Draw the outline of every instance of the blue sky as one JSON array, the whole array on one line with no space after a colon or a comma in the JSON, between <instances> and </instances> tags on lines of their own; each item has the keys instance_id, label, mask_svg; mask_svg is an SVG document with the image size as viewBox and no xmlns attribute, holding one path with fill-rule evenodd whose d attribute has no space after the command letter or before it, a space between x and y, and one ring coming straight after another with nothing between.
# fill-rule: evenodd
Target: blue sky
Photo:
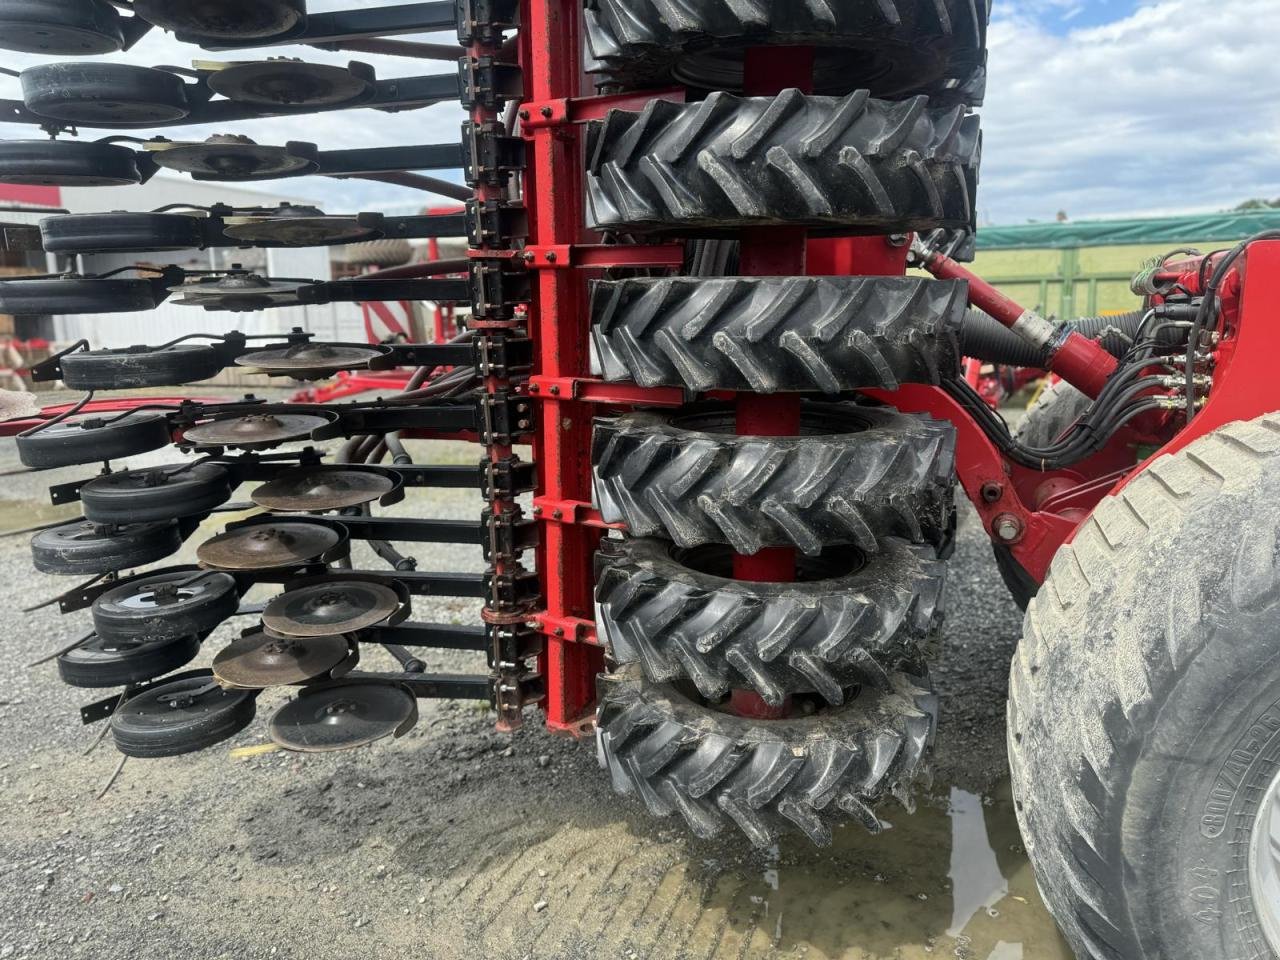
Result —
<instances>
[{"instance_id":1,"label":"blue sky","mask_svg":"<svg viewBox=\"0 0 1280 960\"><path fill-rule=\"evenodd\" d=\"M1255 196L1280 196L1280 0L1220 0L1207 7L1202 0L994 0L988 101L981 111L985 133L984 160L978 206L983 223L1009 223L1051 219L1062 209L1074 218L1223 209ZM365 110L235 124L235 130L267 143L309 139L328 149L457 139L462 114L456 104L396 116ZM420 196L381 184L303 179L272 185L284 194L320 198L332 213L416 203ZM156 31L128 53L112 60L150 65L211 56ZM346 56L309 49L279 48L256 54L298 56L322 62L345 63ZM363 56L385 76L406 75L417 67L413 61ZM310 0L312 11L362 5L360 0ZM222 130L177 127L179 137L200 138ZM31 129L2 124L0 137L32 136ZM40 59L7 53L6 64L18 69ZM0 76L0 91L16 96L17 82ZM447 72L448 65L436 62L426 72ZM363 0L373 6L393 0ZM113 206L104 190L104 210Z\"/></svg>"}]
</instances>

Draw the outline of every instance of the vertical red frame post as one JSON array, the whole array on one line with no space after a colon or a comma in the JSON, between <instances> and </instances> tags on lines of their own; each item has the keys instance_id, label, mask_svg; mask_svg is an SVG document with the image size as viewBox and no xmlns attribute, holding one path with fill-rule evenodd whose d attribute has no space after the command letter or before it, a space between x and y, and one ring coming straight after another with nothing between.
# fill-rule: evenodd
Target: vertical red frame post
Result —
<instances>
[{"instance_id":1,"label":"vertical red frame post","mask_svg":"<svg viewBox=\"0 0 1280 960\"><path fill-rule=\"evenodd\" d=\"M530 245L547 249L575 244L583 240L584 166L579 129L574 123L533 127L524 188L530 221ZM521 50L527 101L544 103L579 96L583 86L581 66L581 4L554 0L524 0L522 4ZM537 346L535 375L552 378L589 377L589 321L583 276L573 269L538 269L529 316L529 331ZM592 418L590 405L552 391L541 391L535 454L540 481L537 496L554 502L591 501L591 456ZM572 518L542 515L542 537L537 560L545 597L545 622L555 624L574 619L593 619L592 559L602 533L572 522ZM595 697L595 677L603 668L603 652L554 626L549 630L542 671L546 681L546 724L552 731L579 734L589 729Z\"/></svg>"}]
</instances>

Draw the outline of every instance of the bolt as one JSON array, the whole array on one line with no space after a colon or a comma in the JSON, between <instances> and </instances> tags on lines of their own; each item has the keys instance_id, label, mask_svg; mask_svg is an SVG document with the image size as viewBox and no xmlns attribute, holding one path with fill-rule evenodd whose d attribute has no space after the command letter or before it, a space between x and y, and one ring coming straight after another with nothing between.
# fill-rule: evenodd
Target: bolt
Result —
<instances>
[{"instance_id":1,"label":"bolt","mask_svg":"<svg viewBox=\"0 0 1280 960\"><path fill-rule=\"evenodd\" d=\"M528 389L530 393L538 393L540 390L540 386L537 384L530 384Z\"/></svg>"},{"instance_id":2,"label":"bolt","mask_svg":"<svg viewBox=\"0 0 1280 960\"><path fill-rule=\"evenodd\" d=\"M534 261L535 255L531 252L525 252L522 257L525 262L530 263Z\"/></svg>"},{"instance_id":3,"label":"bolt","mask_svg":"<svg viewBox=\"0 0 1280 960\"><path fill-rule=\"evenodd\" d=\"M553 114L552 108L548 106L543 106L540 111L541 116L546 119L550 119Z\"/></svg>"},{"instance_id":4,"label":"bolt","mask_svg":"<svg viewBox=\"0 0 1280 960\"><path fill-rule=\"evenodd\" d=\"M546 262L554 263L557 259L557 254L553 251L548 251L545 255Z\"/></svg>"},{"instance_id":5,"label":"bolt","mask_svg":"<svg viewBox=\"0 0 1280 960\"><path fill-rule=\"evenodd\" d=\"M534 506L532 509L532 514L535 516L540 516L543 512L542 507L538 506Z\"/></svg>"},{"instance_id":6,"label":"bolt","mask_svg":"<svg viewBox=\"0 0 1280 960\"><path fill-rule=\"evenodd\" d=\"M560 388L554 385L550 387L550 393L554 396L558 396L560 393Z\"/></svg>"},{"instance_id":7,"label":"bolt","mask_svg":"<svg viewBox=\"0 0 1280 960\"><path fill-rule=\"evenodd\" d=\"M565 631L563 627L556 627L553 632L555 636L560 637L565 637Z\"/></svg>"},{"instance_id":8,"label":"bolt","mask_svg":"<svg viewBox=\"0 0 1280 960\"><path fill-rule=\"evenodd\" d=\"M529 110L520 110L519 115L520 119L524 121L528 121L531 115Z\"/></svg>"},{"instance_id":9,"label":"bolt","mask_svg":"<svg viewBox=\"0 0 1280 960\"><path fill-rule=\"evenodd\" d=\"M906 246L910 238L909 234L891 234L886 237L887 244L892 247L899 248Z\"/></svg>"},{"instance_id":10,"label":"bolt","mask_svg":"<svg viewBox=\"0 0 1280 960\"><path fill-rule=\"evenodd\" d=\"M982 485L981 490L982 499L987 503L994 503L999 501L1003 497L1004 489L1000 483L994 482L987 482Z\"/></svg>"},{"instance_id":11,"label":"bolt","mask_svg":"<svg viewBox=\"0 0 1280 960\"><path fill-rule=\"evenodd\" d=\"M993 531L1000 540L1006 543L1014 543L1021 539L1023 532L1023 525L1019 518L1011 514L1000 514L993 523Z\"/></svg>"},{"instance_id":12,"label":"bolt","mask_svg":"<svg viewBox=\"0 0 1280 960\"><path fill-rule=\"evenodd\" d=\"M554 510L552 515L554 520L561 520L563 517L563 512L558 509Z\"/></svg>"}]
</instances>

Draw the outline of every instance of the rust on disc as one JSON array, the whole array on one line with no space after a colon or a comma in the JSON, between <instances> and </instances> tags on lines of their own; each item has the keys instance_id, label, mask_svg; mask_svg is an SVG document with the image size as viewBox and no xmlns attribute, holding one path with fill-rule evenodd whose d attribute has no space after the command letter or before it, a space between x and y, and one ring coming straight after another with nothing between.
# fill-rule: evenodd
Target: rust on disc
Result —
<instances>
[{"instance_id":1,"label":"rust on disc","mask_svg":"<svg viewBox=\"0 0 1280 960\"><path fill-rule=\"evenodd\" d=\"M295 174L314 167L313 160L292 154L286 148L258 144L246 137L235 135L217 135L202 143L150 146L157 164L165 168L219 180L231 181L274 178Z\"/></svg>"},{"instance_id":2,"label":"rust on disc","mask_svg":"<svg viewBox=\"0 0 1280 960\"><path fill-rule=\"evenodd\" d=\"M370 362L383 356L386 352L373 347L363 347L321 343L307 343L289 347L257 351L245 354L236 359L236 365L296 376L303 374L327 375L338 371L367 368Z\"/></svg>"},{"instance_id":3,"label":"rust on disc","mask_svg":"<svg viewBox=\"0 0 1280 960\"><path fill-rule=\"evenodd\" d=\"M208 568L231 571L287 568L314 561L339 544L341 538L338 532L329 526L303 521L283 521L279 523L257 524L225 532L203 543L197 550L198 560Z\"/></svg>"},{"instance_id":4,"label":"rust on disc","mask_svg":"<svg viewBox=\"0 0 1280 960\"><path fill-rule=\"evenodd\" d=\"M323 417L298 414L280 414L265 413L212 421L184 431L183 439L203 447L216 446L249 449L266 448L294 440L306 439L317 429L328 424L330 420Z\"/></svg>"},{"instance_id":5,"label":"rust on disc","mask_svg":"<svg viewBox=\"0 0 1280 960\"><path fill-rule=\"evenodd\" d=\"M234 641L216 655L213 662L214 677L225 687L244 689L261 689L266 687L301 683L327 676L351 656L351 643L342 635L307 638L272 638L261 632L255 632Z\"/></svg>"},{"instance_id":6,"label":"rust on disc","mask_svg":"<svg viewBox=\"0 0 1280 960\"><path fill-rule=\"evenodd\" d=\"M362 683L337 685L312 692L304 692L278 710L269 722L269 735L274 743L288 750L302 752L325 752L359 747L389 736L402 736L414 726L418 718L417 701L404 687L393 684Z\"/></svg>"},{"instance_id":7,"label":"rust on disc","mask_svg":"<svg viewBox=\"0 0 1280 960\"><path fill-rule=\"evenodd\" d=\"M250 496L253 502L264 509L285 512L306 512L341 509L365 504L378 500L394 489L396 483L386 475L358 470L326 467L299 467L282 473L274 479L255 489Z\"/></svg>"},{"instance_id":8,"label":"rust on disc","mask_svg":"<svg viewBox=\"0 0 1280 960\"><path fill-rule=\"evenodd\" d=\"M262 618L263 625L275 634L293 637L315 637L354 632L381 624L390 618L400 607L400 599L395 590L375 582L333 580L289 591L273 599L266 605Z\"/></svg>"}]
</instances>

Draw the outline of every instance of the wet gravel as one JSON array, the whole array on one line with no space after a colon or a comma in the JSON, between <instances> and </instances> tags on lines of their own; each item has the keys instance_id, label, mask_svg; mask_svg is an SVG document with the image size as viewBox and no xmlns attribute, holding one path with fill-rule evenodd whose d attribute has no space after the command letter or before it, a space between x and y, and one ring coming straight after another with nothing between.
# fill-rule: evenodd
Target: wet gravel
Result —
<instances>
[{"instance_id":1,"label":"wet gravel","mask_svg":"<svg viewBox=\"0 0 1280 960\"><path fill-rule=\"evenodd\" d=\"M232 756L231 749L265 744L264 719L286 695L264 694L256 724L227 744L181 759L128 762L107 794L95 800L119 761L109 742L92 749L100 728L80 726L76 710L95 695L62 686L53 665L25 666L69 642L86 626L87 611L63 619L47 608L27 615L18 610L55 593L61 582L32 572L25 537L0 538L0 594L4 619L0 680L0 959L29 956L114 958L401 957L677 957L686 947L662 947L691 892L662 890L675 869L684 877L732 867L773 869L735 840L706 844L688 840L675 821L652 821L632 801L614 797L589 745L553 738L531 719L515 738L499 735L481 705L424 702L420 724L406 739L344 754ZM935 772L939 781L987 793L1005 774L1003 721L1006 675L1021 618L1003 589L977 518L966 509L952 571L945 647L934 678L944 700ZM75 470L7 478L0 487L1 529L36 521L46 485L84 474ZM438 517L474 517L477 495L458 491L411 499L403 510ZM481 570L478 547L431 547L419 550L423 569ZM750 938L767 925L757 916L747 932L720 929L709 957L732 935L746 936L740 956L793 955L773 933L757 953ZM474 623L475 603L454 600L418 605L416 619ZM482 672L478 655L426 654L430 670ZM645 926L654 897L671 899L669 922ZM619 918L646 889L648 897L623 935ZM209 642L198 666L239 629L228 625ZM10 443L1 444L0 471L16 466ZM610 916L595 923L599 900L609 904ZM809 854L784 848L771 862Z\"/></svg>"}]
</instances>

